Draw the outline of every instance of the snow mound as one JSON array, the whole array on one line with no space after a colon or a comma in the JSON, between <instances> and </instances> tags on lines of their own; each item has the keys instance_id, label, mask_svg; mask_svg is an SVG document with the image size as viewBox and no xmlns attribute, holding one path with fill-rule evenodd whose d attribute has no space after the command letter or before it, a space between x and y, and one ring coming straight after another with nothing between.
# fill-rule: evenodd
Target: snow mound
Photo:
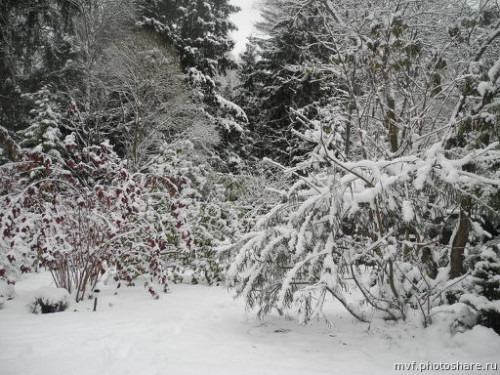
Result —
<instances>
[{"instance_id":1,"label":"snow mound","mask_svg":"<svg viewBox=\"0 0 500 375\"><path fill-rule=\"evenodd\" d=\"M30 310L34 313L39 313L37 312L45 313L60 312L66 310L70 303L70 295L67 290L63 288L58 288L44 287L37 290L33 296L31 301L29 305Z\"/></svg>"}]
</instances>

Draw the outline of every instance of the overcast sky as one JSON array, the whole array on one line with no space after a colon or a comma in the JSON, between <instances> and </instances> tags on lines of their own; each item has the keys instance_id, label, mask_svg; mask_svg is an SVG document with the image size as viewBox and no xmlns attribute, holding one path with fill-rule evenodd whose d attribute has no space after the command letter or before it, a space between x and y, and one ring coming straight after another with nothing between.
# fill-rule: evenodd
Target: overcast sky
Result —
<instances>
[{"instance_id":1,"label":"overcast sky","mask_svg":"<svg viewBox=\"0 0 500 375\"><path fill-rule=\"evenodd\" d=\"M237 57L245 49L246 39L254 31L253 24L259 20L260 15L256 5L259 0L230 0L231 3L238 6L242 9L239 13L232 15L231 19L239 29L231 34L236 43L234 52Z\"/></svg>"}]
</instances>

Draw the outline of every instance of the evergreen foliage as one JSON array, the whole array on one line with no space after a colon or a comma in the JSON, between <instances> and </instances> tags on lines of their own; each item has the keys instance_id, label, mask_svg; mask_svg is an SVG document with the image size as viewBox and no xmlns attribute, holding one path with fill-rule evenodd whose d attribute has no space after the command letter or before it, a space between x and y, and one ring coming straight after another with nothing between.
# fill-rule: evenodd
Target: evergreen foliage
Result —
<instances>
[{"instance_id":1,"label":"evergreen foliage","mask_svg":"<svg viewBox=\"0 0 500 375\"><path fill-rule=\"evenodd\" d=\"M48 153L55 158L60 160L62 157L61 152L64 152L64 147L61 129L62 129L63 117L58 107L58 98L53 95L49 87L44 87L34 95L26 94L25 96L33 101L34 107L30 112L32 118L29 122L29 127L19 132L19 135L22 140L20 146L24 148L29 148L35 151Z\"/></svg>"},{"instance_id":2,"label":"evergreen foliage","mask_svg":"<svg viewBox=\"0 0 500 375\"><path fill-rule=\"evenodd\" d=\"M229 19L230 14L237 12L239 8L229 4L228 0L164 1L143 1L140 7L141 17L137 23L139 27L154 33L167 46L173 49L177 55L186 80L191 88L192 100L203 103L208 117L206 121L215 126L219 135L220 143L213 154L214 164L221 164L223 170L234 170L234 163L227 163L228 159L237 160L247 152L242 146L245 141L247 131L244 127L248 117L237 105L221 95L220 90L218 76L237 66L228 55L234 46L234 42L229 38L229 32L236 29Z\"/></svg>"},{"instance_id":3,"label":"evergreen foliage","mask_svg":"<svg viewBox=\"0 0 500 375\"><path fill-rule=\"evenodd\" d=\"M229 68L233 67L234 63L226 56L232 50L234 43L228 36L229 32L237 28L228 20L229 15L238 11L237 7L230 5L227 0L194 1L174 0L176 1L147 0L141 5L142 17L139 25L155 31L166 44L175 48L179 56L183 69L188 70L192 67L204 75L213 78L219 73L223 73Z\"/></svg>"},{"instance_id":4,"label":"evergreen foliage","mask_svg":"<svg viewBox=\"0 0 500 375\"><path fill-rule=\"evenodd\" d=\"M301 129L302 125L293 112L299 110L310 119L317 118L320 107L333 95L332 86L336 76L335 71L324 65L328 60L327 50L318 43L318 35L324 32L321 24L314 21L323 7L319 4L311 4L298 10L294 8L292 2L270 0L266 4L263 14L264 21L257 27L264 33L264 37L252 39L243 58L242 83L237 101L242 104L250 116L250 127L254 138L253 153L257 158L270 157L279 162L288 165L298 162L310 149L293 134L293 130Z\"/></svg>"},{"instance_id":5,"label":"evergreen foliage","mask_svg":"<svg viewBox=\"0 0 500 375\"><path fill-rule=\"evenodd\" d=\"M142 18L138 23L141 27L151 30L156 33L165 44L171 46L178 54L182 68L192 84L199 87L203 93L205 102L212 106L216 106L215 97L216 85L215 78L217 74L225 73L227 69L234 67L234 62L228 58L228 53L232 50L234 43L228 36L229 32L237 28L228 19L229 15L240 9L230 5L227 0L193 1L178 0L174 1L163 1L153 0L144 2L142 6Z\"/></svg>"},{"instance_id":6,"label":"evergreen foliage","mask_svg":"<svg viewBox=\"0 0 500 375\"><path fill-rule=\"evenodd\" d=\"M26 126L28 116L29 100L21 94L36 92L48 84L59 87L69 82L75 82L79 74L77 67L74 63L81 50L75 42L75 16L78 12L76 2L57 0L41 0L13 1L7 0L0 3L0 39L1 43L0 54L0 94L2 98L0 102L0 121L10 129L19 130Z\"/></svg>"}]
</instances>

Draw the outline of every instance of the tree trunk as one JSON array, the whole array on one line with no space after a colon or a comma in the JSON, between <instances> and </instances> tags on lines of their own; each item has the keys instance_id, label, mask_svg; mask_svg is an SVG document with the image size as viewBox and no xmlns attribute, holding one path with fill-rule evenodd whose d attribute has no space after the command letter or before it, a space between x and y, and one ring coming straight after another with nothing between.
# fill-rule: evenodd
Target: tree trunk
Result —
<instances>
[{"instance_id":1,"label":"tree trunk","mask_svg":"<svg viewBox=\"0 0 500 375\"><path fill-rule=\"evenodd\" d=\"M385 125L389 132L389 141L392 154L393 153L397 152L398 148L398 128L395 123L396 123L395 101L393 97L388 93L387 98L387 105L388 107L386 111L385 118Z\"/></svg>"},{"instance_id":2,"label":"tree trunk","mask_svg":"<svg viewBox=\"0 0 500 375\"><path fill-rule=\"evenodd\" d=\"M455 235L452 240L452 246L450 260L450 278L455 278L461 276L463 273L463 268L464 250L469 238L470 226L468 215L467 213L470 209L471 203L470 198L466 197L461 199L461 206L458 225Z\"/></svg>"}]
</instances>

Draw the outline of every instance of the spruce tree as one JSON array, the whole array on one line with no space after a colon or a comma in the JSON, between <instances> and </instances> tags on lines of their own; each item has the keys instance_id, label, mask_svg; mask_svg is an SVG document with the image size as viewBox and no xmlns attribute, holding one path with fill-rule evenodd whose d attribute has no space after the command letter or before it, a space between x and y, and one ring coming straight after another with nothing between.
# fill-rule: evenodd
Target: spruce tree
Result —
<instances>
[{"instance_id":1,"label":"spruce tree","mask_svg":"<svg viewBox=\"0 0 500 375\"><path fill-rule=\"evenodd\" d=\"M220 85L218 76L225 74L228 69L236 68L236 64L229 58L229 53L234 46L234 42L229 38L229 32L237 28L228 18L233 13L239 11L239 8L229 4L229 0L215 0L201 1L182 0L170 1L146 0L140 5L141 13L138 25L144 29L156 34L165 45L175 51L178 57L187 82L193 90L192 99L200 104L207 116L204 121L207 128L217 127L220 141L217 148L211 150L214 164L226 165L228 159L237 160L243 151L242 140L245 136L244 123L248 120L241 108L223 96L220 92Z\"/></svg>"},{"instance_id":2,"label":"spruce tree","mask_svg":"<svg viewBox=\"0 0 500 375\"><path fill-rule=\"evenodd\" d=\"M254 153L257 158L268 156L281 163L288 165L298 162L311 148L299 140L293 131L300 129L305 125L296 117L295 110L310 119L318 118L319 110L332 94L331 86L334 80L334 74L328 69L323 68L327 54L325 49L318 45L317 34L323 32L320 25L314 21L321 10L314 6L299 11L293 8L293 2L270 0L262 13L264 20L258 27L265 36L253 40L257 47L260 57L251 72L245 72L242 76L242 89L238 101L252 103L259 111L250 111L250 121L255 138ZM311 44L313 48L304 48Z\"/></svg>"},{"instance_id":3,"label":"spruce tree","mask_svg":"<svg viewBox=\"0 0 500 375\"><path fill-rule=\"evenodd\" d=\"M51 92L49 87L44 87L36 93L25 96L33 101L33 108L30 112L32 118L29 122L29 127L17 133L21 141L19 146L38 152L44 152L60 161L65 148L63 143L62 124L64 116L60 111L58 107L58 98Z\"/></svg>"},{"instance_id":4,"label":"spruce tree","mask_svg":"<svg viewBox=\"0 0 500 375\"><path fill-rule=\"evenodd\" d=\"M229 32L236 29L235 25L228 19L231 14L237 12L239 8L229 4L228 0L212 0L208 1L200 0L193 1L183 0L171 1L147 0L141 5L142 16L138 24L143 27L153 31L159 35L163 42L174 48L179 56L182 68L188 73L192 81L201 84L205 93L212 94L215 89L214 77L218 74L224 73L229 69L235 67L235 63L228 57L228 53L233 49L234 43L228 36Z\"/></svg>"},{"instance_id":5,"label":"spruce tree","mask_svg":"<svg viewBox=\"0 0 500 375\"><path fill-rule=\"evenodd\" d=\"M0 119L8 128L19 129L26 126L29 118L26 114L29 109L30 104L22 94L27 93L34 93L50 82L54 88L58 87L62 88L75 81L78 76L78 69L74 63L79 53L79 47L75 42L75 25L76 17L79 11L76 3L60 0L28 0L24 1L2 1L0 5L0 38L1 42L0 55L0 94L2 98L0 102Z\"/></svg>"}]
</instances>

